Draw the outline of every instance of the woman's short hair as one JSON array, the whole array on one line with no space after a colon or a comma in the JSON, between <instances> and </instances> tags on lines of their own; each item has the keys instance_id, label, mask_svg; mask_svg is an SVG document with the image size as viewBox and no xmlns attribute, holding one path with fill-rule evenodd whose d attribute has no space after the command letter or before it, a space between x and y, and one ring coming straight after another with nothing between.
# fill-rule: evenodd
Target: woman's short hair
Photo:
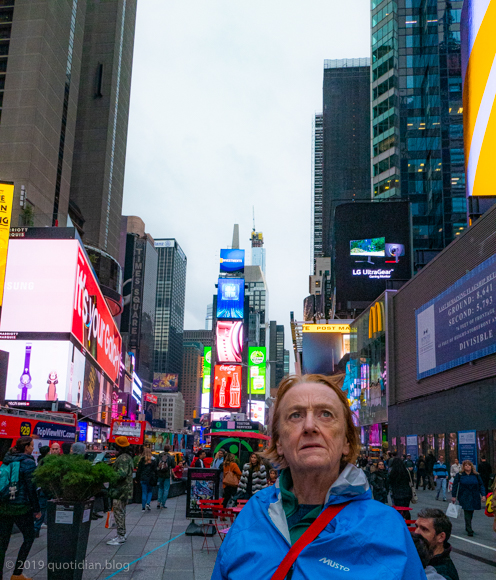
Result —
<instances>
[{"instance_id":1,"label":"woman's short hair","mask_svg":"<svg viewBox=\"0 0 496 580\"><path fill-rule=\"evenodd\" d=\"M359 439L357 429L354 425L351 411L345 394L336 382L336 378L318 374L309 374L307 375L290 375L282 380L277 391L277 396L272 420L271 439L269 446L263 456L277 466L283 468L287 466L285 459L278 454L277 449L277 444L280 438L279 426L280 418L280 407L282 399L289 390L295 386L307 383L312 383L321 384L332 389L337 396L342 406L344 413L346 438L349 444L349 451L347 455L342 456L340 470L344 469L348 463L354 464L358 455L359 447Z\"/></svg>"},{"instance_id":2,"label":"woman's short hair","mask_svg":"<svg viewBox=\"0 0 496 580\"><path fill-rule=\"evenodd\" d=\"M464 460L462 464L462 472L464 469L466 464L471 466L471 473L477 475L478 473L473 463L469 460Z\"/></svg>"}]
</instances>

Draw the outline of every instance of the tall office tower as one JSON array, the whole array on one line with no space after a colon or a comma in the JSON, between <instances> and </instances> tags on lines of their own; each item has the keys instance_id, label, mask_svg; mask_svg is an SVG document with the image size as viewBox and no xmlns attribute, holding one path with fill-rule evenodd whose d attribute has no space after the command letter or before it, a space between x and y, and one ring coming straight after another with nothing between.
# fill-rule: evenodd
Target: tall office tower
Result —
<instances>
[{"instance_id":1,"label":"tall office tower","mask_svg":"<svg viewBox=\"0 0 496 580\"><path fill-rule=\"evenodd\" d=\"M70 196L71 205L75 204L84 218L84 244L97 247L118 259L120 222L122 206L132 67L137 0L87 0L78 102Z\"/></svg>"},{"instance_id":2,"label":"tall office tower","mask_svg":"<svg viewBox=\"0 0 496 580\"><path fill-rule=\"evenodd\" d=\"M260 267L265 277L266 274L266 249L263 247L264 241L262 232L256 232L254 228L251 234L252 260L252 266L260 266Z\"/></svg>"},{"instance_id":3,"label":"tall office tower","mask_svg":"<svg viewBox=\"0 0 496 580\"><path fill-rule=\"evenodd\" d=\"M145 225L141 218L134 216L122 216L121 221L122 225L121 262L125 280L123 289L124 309L120 318L120 330L123 342L123 352L128 353L132 352L135 357L135 370L147 391L151 391L153 379L155 311L157 283L158 259L158 253L154 246L154 241L149 234L145 233Z\"/></svg>"},{"instance_id":4,"label":"tall office tower","mask_svg":"<svg viewBox=\"0 0 496 580\"><path fill-rule=\"evenodd\" d=\"M205 330L209 330L210 331L212 330L213 318L213 304L208 304L207 307L205 322Z\"/></svg>"},{"instance_id":5,"label":"tall office tower","mask_svg":"<svg viewBox=\"0 0 496 580\"><path fill-rule=\"evenodd\" d=\"M408 198L412 203L414 266L417 271L461 233L466 226L466 207L463 141L460 39L460 19L463 1L420 0L414 3L405 0L376 2L372 1L372 62L373 134L372 148L373 162L373 199L392 197Z\"/></svg>"},{"instance_id":6,"label":"tall office tower","mask_svg":"<svg viewBox=\"0 0 496 580\"><path fill-rule=\"evenodd\" d=\"M12 225L65 226L68 213L69 195L82 56L86 0L38 0L5 0L0 3L0 180L14 182L14 201Z\"/></svg>"},{"instance_id":7,"label":"tall office tower","mask_svg":"<svg viewBox=\"0 0 496 580\"><path fill-rule=\"evenodd\" d=\"M214 346L215 340L215 336L212 330L184 330L183 335L183 340L190 342L200 342L206 347L210 346Z\"/></svg>"},{"instance_id":8,"label":"tall office tower","mask_svg":"<svg viewBox=\"0 0 496 580\"><path fill-rule=\"evenodd\" d=\"M289 350L285 349L284 352L284 376L290 375L289 374L289 367L290 363L289 356Z\"/></svg>"},{"instance_id":9,"label":"tall office tower","mask_svg":"<svg viewBox=\"0 0 496 580\"><path fill-rule=\"evenodd\" d=\"M322 211L322 248L323 256L332 256L334 213L335 207L341 203L358 200L371 200L370 175L370 58L355 59L324 60L323 109L323 188Z\"/></svg>"},{"instance_id":10,"label":"tall office tower","mask_svg":"<svg viewBox=\"0 0 496 580\"><path fill-rule=\"evenodd\" d=\"M271 361L270 368L270 389L276 389L285 375L285 354L284 343L284 325L278 325L276 321L270 321L270 333L269 360Z\"/></svg>"},{"instance_id":11,"label":"tall office tower","mask_svg":"<svg viewBox=\"0 0 496 580\"><path fill-rule=\"evenodd\" d=\"M66 226L68 214L72 214L76 226L84 235L85 243L109 255L116 261L118 257L122 193L136 5L137 0L36 0L1 0L0 5L0 180L15 182L12 225ZM113 280L106 280L108 286L113 289Z\"/></svg>"},{"instance_id":12,"label":"tall office tower","mask_svg":"<svg viewBox=\"0 0 496 580\"><path fill-rule=\"evenodd\" d=\"M313 140L312 163L313 161L312 184L312 220L311 224L312 232L311 257L311 263L312 273L315 274L315 260L324 256L323 249L323 172L324 150L324 119L323 114L316 114L313 126Z\"/></svg>"},{"instance_id":13,"label":"tall office tower","mask_svg":"<svg viewBox=\"0 0 496 580\"><path fill-rule=\"evenodd\" d=\"M158 268L156 294L155 323L154 373L181 373L183 357L183 341L185 298L187 259L183 251L175 239L155 239L155 247L158 252ZM179 377L179 388L181 388L181 377Z\"/></svg>"},{"instance_id":14,"label":"tall office tower","mask_svg":"<svg viewBox=\"0 0 496 580\"><path fill-rule=\"evenodd\" d=\"M183 340L183 366L181 376L181 383L180 388L184 399L185 407L184 415L185 419L192 421L195 415L193 411L196 411L196 417L200 416L201 391L202 375L202 359L204 355L204 345L200 342Z\"/></svg>"},{"instance_id":15,"label":"tall office tower","mask_svg":"<svg viewBox=\"0 0 496 580\"><path fill-rule=\"evenodd\" d=\"M259 264L250 266L245 266L244 272L245 284L245 294L249 299L249 319L248 340L250 346L266 346L267 342L266 336L268 328L268 289L264 274Z\"/></svg>"}]
</instances>

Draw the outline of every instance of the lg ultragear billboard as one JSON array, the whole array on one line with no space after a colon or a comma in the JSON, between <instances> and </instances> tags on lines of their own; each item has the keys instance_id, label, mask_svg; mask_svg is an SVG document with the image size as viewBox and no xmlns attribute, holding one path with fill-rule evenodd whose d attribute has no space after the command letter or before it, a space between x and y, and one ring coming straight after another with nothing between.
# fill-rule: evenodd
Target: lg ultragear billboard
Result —
<instances>
[{"instance_id":1,"label":"lg ultragear billboard","mask_svg":"<svg viewBox=\"0 0 496 580\"><path fill-rule=\"evenodd\" d=\"M338 306L346 310L348 302L372 302L387 288L394 288L412 277L412 255L410 202L380 202L348 203L337 206L335 213L335 241L334 246L336 297Z\"/></svg>"}]
</instances>

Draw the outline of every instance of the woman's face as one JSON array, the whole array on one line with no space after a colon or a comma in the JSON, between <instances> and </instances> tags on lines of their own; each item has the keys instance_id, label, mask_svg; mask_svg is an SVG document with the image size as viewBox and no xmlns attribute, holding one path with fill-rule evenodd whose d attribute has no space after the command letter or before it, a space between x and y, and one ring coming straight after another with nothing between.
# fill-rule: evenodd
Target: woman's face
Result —
<instances>
[{"instance_id":1,"label":"woman's face","mask_svg":"<svg viewBox=\"0 0 496 580\"><path fill-rule=\"evenodd\" d=\"M293 387L285 395L280 404L279 432L280 436L277 446L278 454L284 457L292 472L325 471L330 469L337 478L341 457L349 453L350 447L346 437L346 427L343 407L336 393L326 385L315 383L304 383Z\"/></svg>"},{"instance_id":2,"label":"woman's face","mask_svg":"<svg viewBox=\"0 0 496 580\"><path fill-rule=\"evenodd\" d=\"M250 455L250 462L252 465L256 465L257 463L257 456L255 454L251 454L253 455Z\"/></svg>"},{"instance_id":3,"label":"woman's face","mask_svg":"<svg viewBox=\"0 0 496 580\"><path fill-rule=\"evenodd\" d=\"M472 468L470 464L465 464L463 467L463 469L466 474L470 474L472 470Z\"/></svg>"},{"instance_id":4,"label":"woman's face","mask_svg":"<svg viewBox=\"0 0 496 580\"><path fill-rule=\"evenodd\" d=\"M455 459L455 464L458 465L459 464L459 460L457 459Z\"/></svg>"},{"instance_id":5,"label":"woman's face","mask_svg":"<svg viewBox=\"0 0 496 580\"><path fill-rule=\"evenodd\" d=\"M378 464L378 469L380 470L384 470L384 464L381 460Z\"/></svg>"}]
</instances>

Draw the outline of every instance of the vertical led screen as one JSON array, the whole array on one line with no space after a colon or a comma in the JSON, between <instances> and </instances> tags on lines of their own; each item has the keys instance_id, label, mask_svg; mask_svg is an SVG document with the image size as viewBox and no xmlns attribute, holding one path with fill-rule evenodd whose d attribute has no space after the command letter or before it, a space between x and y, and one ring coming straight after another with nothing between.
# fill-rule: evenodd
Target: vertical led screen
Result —
<instances>
[{"instance_id":1,"label":"vertical led screen","mask_svg":"<svg viewBox=\"0 0 496 580\"><path fill-rule=\"evenodd\" d=\"M217 362L227 362L238 363L242 362L243 336L243 323L235 321L225 321L219 320L217 323Z\"/></svg>"},{"instance_id":2,"label":"vertical led screen","mask_svg":"<svg viewBox=\"0 0 496 580\"><path fill-rule=\"evenodd\" d=\"M218 278L218 284L217 307L217 319L243 319L244 313L244 305L245 283L244 279L240 278Z\"/></svg>"},{"instance_id":3,"label":"vertical led screen","mask_svg":"<svg viewBox=\"0 0 496 580\"><path fill-rule=\"evenodd\" d=\"M13 201L14 187L12 183L0 183L0 306L2 305L2 301L6 268L9 239L10 227Z\"/></svg>"},{"instance_id":4,"label":"vertical led screen","mask_svg":"<svg viewBox=\"0 0 496 580\"><path fill-rule=\"evenodd\" d=\"M240 409L241 403L242 366L237 365L230 365L225 364L221 365L215 365L214 370L214 393L213 404L214 408L227 409Z\"/></svg>"},{"instance_id":5,"label":"vertical led screen","mask_svg":"<svg viewBox=\"0 0 496 580\"><path fill-rule=\"evenodd\" d=\"M210 402L211 378L212 347L204 347L203 368L202 386L201 405L201 412L206 414L209 410Z\"/></svg>"},{"instance_id":6,"label":"vertical led screen","mask_svg":"<svg viewBox=\"0 0 496 580\"><path fill-rule=\"evenodd\" d=\"M265 395L266 389L266 347L249 347L248 356L249 380L249 393L256 395Z\"/></svg>"},{"instance_id":7,"label":"vertical led screen","mask_svg":"<svg viewBox=\"0 0 496 580\"><path fill-rule=\"evenodd\" d=\"M467 196L494 196L494 152L496 141L496 112L493 105L496 95L496 70L494 63L496 56L496 40L494 36L496 21L496 0L464 0L461 22L461 46L463 89L463 109Z\"/></svg>"},{"instance_id":8,"label":"vertical led screen","mask_svg":"<svg viewBox=\"0 0 496 580\"><path fill-rule=\"evenodd\" d=\"M347 309L347 302L373 302L386 289L386 285L395 281L402 282L410 279L412 275L411 246L410 202L365 202L363 203L347 203L338 206L335 211L335 269L336 299L338 308Z\"/></svg>"}]
</instances>

